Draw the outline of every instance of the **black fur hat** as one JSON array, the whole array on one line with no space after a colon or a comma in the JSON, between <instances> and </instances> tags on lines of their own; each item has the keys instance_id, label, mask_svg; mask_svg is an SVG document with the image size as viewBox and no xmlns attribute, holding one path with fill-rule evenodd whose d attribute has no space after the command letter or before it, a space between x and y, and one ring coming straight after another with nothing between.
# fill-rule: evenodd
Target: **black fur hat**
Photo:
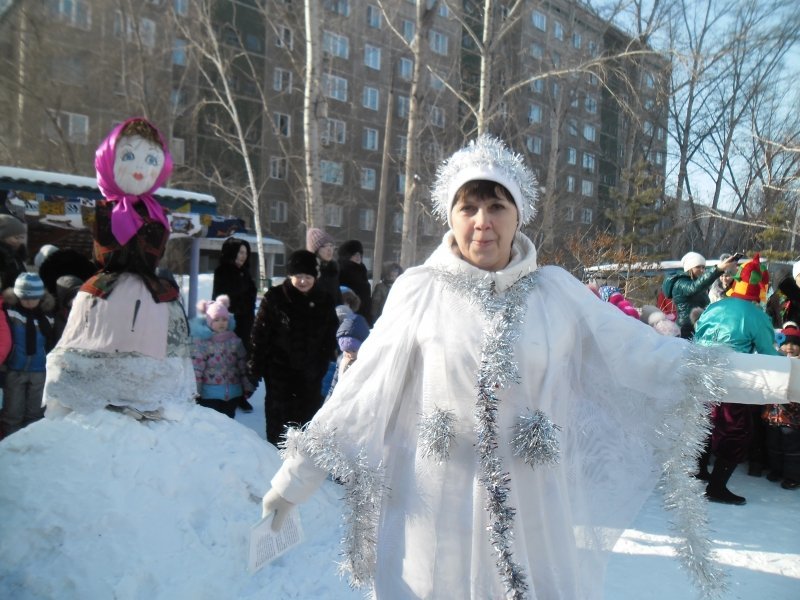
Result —
<instances>
[{"instance_id":1,"label":"black fur hat","mask_svg":"<svg viewBox=\"0 0 800 600\"><path fill-rule=\"evenodd\" d=\"M363 256L364 252L362 243L357 240L348 240L339 246L338 255L341 260L349 260L354 254L360 254Z\"/></svg>"},{"instance_id":2,"label":"black fur hat","mask_svg":"<svg viewBox=\"0 0 800 600\"><path fill-rule=\"evenodd\" d=\"M287 273L289 276L303 274L312 276L316 278L318 274L316 254L306 250L297 250L290 255L287 264Z\"/></svg>"}]
</instances>

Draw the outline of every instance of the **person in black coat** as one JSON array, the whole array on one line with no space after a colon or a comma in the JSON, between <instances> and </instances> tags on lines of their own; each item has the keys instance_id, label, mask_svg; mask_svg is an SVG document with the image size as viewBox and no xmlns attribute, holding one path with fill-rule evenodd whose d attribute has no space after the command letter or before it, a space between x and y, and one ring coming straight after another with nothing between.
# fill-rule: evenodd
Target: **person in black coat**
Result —
<instances>
[{"instance_id":1,"label":"person in black coat","mask_svg":"<svg viewBox=\"0 0 800 600\"><path fill-rule=\"evenodd\" d=\"M361 302L357 313L362 315L371 326L372 322L371 299L371 290L366 267L362 264L363 252L363 246L359 240L349 240L341 245L339 249L339 279L340 285L348 287L357 294Z\"/></svg>"},{"instance_id":2,"label":"person in black coat","mask_svg":"<svg viewBox=\"0 0 800 600\"><path fill-rule=\"evenodd\" d=\"M249 372L254 381L263 378L266 386L265 408L267 441L277 445L288 423L303 425L310 421L322 404L321 384L335 353L337 329L339 325L333 301L328 294L315 285L317 274L317 261L314 254L305 250L299 250L290 255L287 266L288 278L280 285L269 289L262 299L252 332L252 351L248 366Z\"/></svg>"},{"instance_id":3,"label":"person in black coat","mask_svg":"<svg viewBox=\"0 0 800 600\"><path fill-rule=\"evenodd\" d=\"M11 214L0 214L0 291L14 286L17 276L27 270L24 263L27 250L25 245L27 229L26 224Z\"/></svg>"},{"instance_id":4,"label":"person in black coat","mask_svg":"<svg viewBox=\"0 0 800 600\"><path fill-rule=\"evenodd\" d=\"M222 295L227 295L230 301L228 311L235 316L235 333L242 341L249 355L251 348L251 335L255 314L255 303L257 292L256 285L250 273L250 263L251 249L248 241L235 237L229 237L224 242L221 249L219 264L214 272L212 300ZM252 412L253 406L242 396L237 406L244 412Z\"/></svg>"}]
</instances>

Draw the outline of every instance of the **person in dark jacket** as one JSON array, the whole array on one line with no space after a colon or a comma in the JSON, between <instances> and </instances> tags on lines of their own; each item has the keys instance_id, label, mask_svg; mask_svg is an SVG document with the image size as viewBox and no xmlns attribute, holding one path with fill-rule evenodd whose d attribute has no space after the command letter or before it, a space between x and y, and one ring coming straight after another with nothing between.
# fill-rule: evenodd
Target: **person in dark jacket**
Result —
<instances>
[{"instance_id":1,"label":"person in dark jacket","mask_svg":"<svg viewBox=\"0 0 800 600\"><path fill-rule=\"evenodd\" d=\"M235 334L242 340L249 355L251 348L251 335L255 314L255 304L257 292L256 285L250 273L250 263L251 249L248 241L235 237L229 237L222 245L219 264L214 273L212 296L213 300L222 295L228 296L230 302L229 311L235 317ZM252 412L253 407L243 395L238 401L238 407L244 412Z\"/></svg>"},{"instance_id":2,"label":"person in dark jacket","mask_svg":"<svg viewBox=\"0 0 800 600\"><path fill-rule=\"evenodd\" d=\"M12 341L12 350L6 361L7 371L4 389L3 406L0 417L4 437L44 417L42 401L45 379L45 368L46 354L54 347L53 330L53 319L49 313L54 305L54 300L46 291L41 279L37 274L24 272L18 276L13 287L3 293Z\"/></svg>"},{"instance_id":3,"label":"person in dark jacket","mask_svg":"<svg viewBox=\"0 0 800 600\"><path fill-rule=\"evenodd\" d=\"M27 229L25 223L10 214L0 214L0 290L5 290L13 286L18 275L26 270L25 264L26 250L25 242Z\"/></svg>"},{"instance_id":4,"label":"person in dark jacket","mask_svg":"<svg viewBox=\"0 0 800 600\"><path fill-rule=\"evenodd\" d=\"M306 235L306 249L316 255L319 275L317 279L316 286L329 293L337 306L342 303L339 278L339 267L334 258L335 243L333 238L324 231L318 228L308 228Z\"/></svg>"},{"instance_id":5,"label":"person in dark jacket","mask_svg":"<svg viewBox=\"0 0 800 600\"><path fill-rule=\"evenodd\" d=\"M262 299L253 329L251 358L248 365L251 378L257 381L263 377L266 387L265 407L267 440L276 446L289 423L306 424L322 405L321 383L330 363L334 358L338 322L332 298L315 285L317 274L317 260L314 254L305 250L299 250L290 255L287 266L288 276L281 285L269 289Z\"/></svg>"},{"instance_id":6,"label":"person in dark jacket","mask_svg":"<svg viewBox=\"0 0 800 600\"><path fill-rule=\"evenodd\" d=\"M691 339L694 333L694 327L690 318L691 310L697 307L704 308L710 303L708 292L713 283L728 269L737 264L737 259L730 257L726 260L719 263L716 268L706 271L705 266L706 262L703 256L695 252L688 252L681 260L684 274L675 279L672 285L671 296L677 308L677 323L681 329L681 337Z\"/></svg>"},{"instance_id":7,"label":"person in dark jacket","mask_svg":"<svg viewBox=\"0 0 800 600\"><path fill-rule=\"evenodd\" d=\"M357 312L363 316L371 326L372 320L371 288L366 267L362 264L363 254L363 246L359 240L349 240L341 245L338 252L339 260L339 277L340 285L348 287L358 295L361 302Z\"/></svg>"},{"instance_id":8,"label":"person in dark jacket","mask_svg":"<svg viewBox=\"0 0 800 600\"><path fill-rule=\"evenodd\" d=\"M373 323L377 321L381 314L385 303L392 286L396 280L403 272L402 267L397 263L392 262L383 265L381 281L375 287L372 294L372 307L371 311Z\"/></svg>"},{"instance_id":9,"label":"person in dark jacket","mask_svg":"<svg viewBox=\"0 0 800 600\"><path fill-rule=\"evenodd\" d=\"M772 318L773 328L780 329L785 322L790 321L800 324L800 277L800 261L793 263L791 274L785 270L779 270L776 274L777 289L771 296L767 305L767 313Z\"/></svg>"}]
</instances>

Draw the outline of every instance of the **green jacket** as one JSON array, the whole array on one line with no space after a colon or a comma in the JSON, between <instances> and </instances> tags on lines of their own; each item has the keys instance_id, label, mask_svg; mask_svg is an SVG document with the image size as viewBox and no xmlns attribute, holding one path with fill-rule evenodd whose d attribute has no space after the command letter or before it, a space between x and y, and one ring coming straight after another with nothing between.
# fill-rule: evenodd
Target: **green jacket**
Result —
<instances>
[{"instance_id":1,"label":"green jacket","mask_svg":"<svg viewBox=\"0 0 800 600\"><path fill-rule=\"evenodd\" d=\"M715 280L721 276L722 270L714 268L707 271L694 280L686 273L676 278L673 284L671 297L676 306L677 314L676 322L680 326L690 323L690 313L692 309L697 307L704 308L709 305L708 291Z\"/></svg>"},{"instance_id":2,"label":"green jacket","mask_svg":"<svg viewBox=\"0 0 800 600\"><path fill-rule=\"evenodd\" d=\"M759 305L753 302L733 297L726 297L712 304L705 310L697 323L694 338L695 343L706 346L724 345L738 352L774 355L782 355L775 347L775 336L771 321Z\"/></svg>"}]
</instances>

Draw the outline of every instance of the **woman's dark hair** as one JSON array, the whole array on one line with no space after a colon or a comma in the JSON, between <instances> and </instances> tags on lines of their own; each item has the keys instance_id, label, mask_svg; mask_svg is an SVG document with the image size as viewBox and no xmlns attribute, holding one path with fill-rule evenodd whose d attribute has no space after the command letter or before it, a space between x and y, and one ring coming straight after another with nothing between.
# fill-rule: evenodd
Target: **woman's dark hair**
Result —
<instances>
[{"instance_id":1,"label":"woman's dark hair","mask_svg":"<svg viewBox=\"0 0 800 600\"><path fill-rule=\"evenodd\" d=\"M473 180L463 184L456 192L451 207L463 199L469 197L474 197L480 199L486 199L495 197L499 199L504 200L516 205L512 195L505 186L496 182L488 180Z\"/></svg>"},{"instance_id":2,"label":"woman's dark hair","mask_svg":"<svg viewBox=\"0 0 800 600\"><path fill-rule=\"evenodd\" d=\"M247 269L251 254L251 250L249 242L240 238L232 237L228 237L224 242L221 248L219 260L220 264L233 264L235 261L241 247L244 246L247 250L248 255L243 268Z\"/></svg>"}]
</instances>

